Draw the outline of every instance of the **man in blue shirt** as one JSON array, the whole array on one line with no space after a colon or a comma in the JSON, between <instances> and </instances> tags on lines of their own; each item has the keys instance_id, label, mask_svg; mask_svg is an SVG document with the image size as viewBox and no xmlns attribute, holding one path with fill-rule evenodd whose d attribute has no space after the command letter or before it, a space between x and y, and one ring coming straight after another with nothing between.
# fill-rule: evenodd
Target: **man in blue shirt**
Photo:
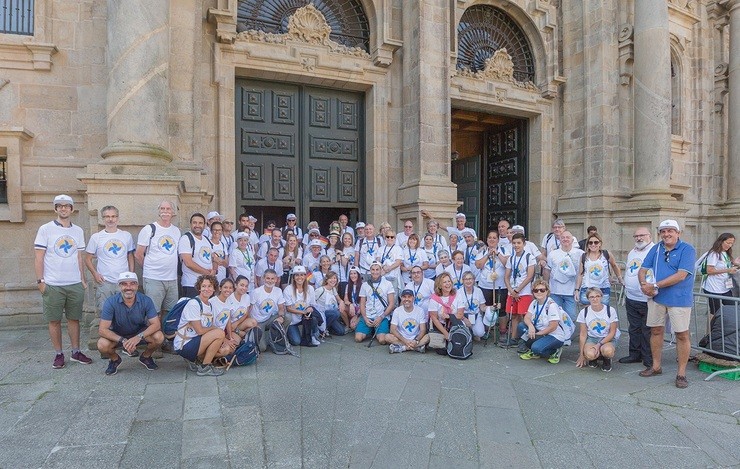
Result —
<instances>
[{"instance_id":1,"label":"man in blue shirt","mask_svg":"<svg viewBox=\"0 0 740 469\"><path fill-rule=\"evenodd\" d=\"M97 345L98 350L110 358L109 365L105 372L106 375L114 375L122 361L121 357L116 353L116 348L123 348L131 357L139 345L146 345L146 349L139 358L139 362L151 371L158 368L152 357L153 352L161 345L164 340L158 313L151 298L138 292L138 278L134 272L122 272L117 279L120 292L108 298L102 307L99 328L99 339Z\"/></svg>"},{"instance_id":2,"label":"man in blue shirt","mask_svg":"<svg viewBox=\"0 0 740 469\"><path fill-rule=\"evenodd\" d=\"M677 340L678 367L675 386L682 389L689 386L685 373L690 351L690 342L689 327L693 297L693 278L696 254L693 246L678 239L681 232L677 221L669 219L661 222L658 228L659 235L662 241L653 247L646 256L639 271L638 276L642 292L648 297L648 309L646 325L651 328L650 344L653 364L638 374L643 377L648 377L662 374L661 361L666 315L670 318L671 325Z\"/></svg>"}]
</instances>

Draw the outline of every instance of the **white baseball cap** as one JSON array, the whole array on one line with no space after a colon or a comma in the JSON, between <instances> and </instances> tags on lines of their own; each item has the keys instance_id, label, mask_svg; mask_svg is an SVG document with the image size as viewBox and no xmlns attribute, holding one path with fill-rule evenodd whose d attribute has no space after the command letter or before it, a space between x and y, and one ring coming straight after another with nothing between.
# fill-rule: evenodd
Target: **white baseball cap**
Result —
<instances>
[{"instance_id":1,"label":"white baseball cap","mask_svg":"<svg viewBox=\"0 0 740 469\"><path fill-rule=\"evenodd\" d=\"M61 204L63 205L65 204L74 205L73 200L69 195L64 194L60 194L55 197L53 203L54 206Z\"/></svg>"},{"instance_id":2,"label":"white baseball cap","mask_svg":"<svg viewBox=\"0 0 740 469\"><path fill-rule=\"evenodd\" d=\"M463 236L470 236L475 237L476 235L473 229L469 228L466 228L460 231Z\"/></svg>"},{"instance_id":3,"label":"white baseball cap","mask_svg":"<svg viewBox=\"0 0 740 469\"><path fill-rule=\"evenodd\" d=\"M323 247L323 243L319 240L318 239L314 239L309 243L309 247L320 246L318 247Z\"/></svg>"},{"instance_id":4,"label":"white baseball cap","mask_svg":"<svg viewBox=\"0 0 740 469\"><path fill-rule=\"evenodd\" d=\"M244 239L249 239L250 235L245 232L239 232L234 236L235 240Z\"/></svg>"},{"instance_id":5,"label":"white baseball cap","mask_svg":"<svg viewBox=\"0 0 740 469\"><path fill-rule=\"evenodd\" d=\"M131 281L138 283L138 279L137 275L133 272L127 272L129 271L125 272L122 272L118 277L118 283L121 283Z\"/></svg>"},{"instance_id":6,"label":"white baseball cap","mask_svg":"<svg viewBox=\"0 0 740 469\"><path fill-rule=\"evenodd\" d=\"M664 229L673 228L677 231L681 231L679 225L677 221L672 219L666 219L661 222L658 227L658 231L660 231Z\"/></svg>"},{"instance_id":7,"label":"white baseball cap","mask_svg":"<svg viewBox=\"0 0 740 469\"><path fill-rule=\"evenodd\" d=\"M297 218L295 214L294 213L290 213L286 216L286 220L297 220Z\"/></svg>"},{"instance_id":8,"label":"white baseball cap","mask_svg":"<svg viewBox=\"0 0 740 469\"><path fill-rule=\"evenodd\" d=\"M248 219L249 221L253 222L257 222L258 220L254 216L250 215L249 214Z\"/></svg>"},{"instance_id":9,"label":"white baseball cap","mask_svg":"<svg viewBox=\"0 0 740 469\"><path fill-rule=\"evenodd\" d=\"M524 234L525 234L525 230L523 226L519 225L513 225L511 229L514 233L518 232Z\"/></svg>"},{"instance_id":10,"label":"white baseball cap","mask_svg":"<svg viewBox=\"0 0 740 469\"><path fill-rule=\"evenodd\" d=\"M223 217L224 218L219 212L215 211L212 211L207 214L207 220L210 220L218 217L219 221L223 221Z\"/></svg>"},{"instance_id":11,"label":"white baseball cap","mask_svg":"<svg viewBox=\"0 0 740 469\"><path fill-rule=\"evenodd\" d=\"M366 226L364 222L357 222L355 226L356 230L358 228L364 228Z\"/></svg>"},{"instance_id":12,"label":"white baseball cap","mask_svg":"<svg viewBox=\"0 0 740 469\"><path fill-rule=\"evenodd\" d=\"M307 272L305 267L301 265L297 265L295 266L294 266L291 272L293 275L300 274L306 274Z\"/></svg>"}]
</instances>

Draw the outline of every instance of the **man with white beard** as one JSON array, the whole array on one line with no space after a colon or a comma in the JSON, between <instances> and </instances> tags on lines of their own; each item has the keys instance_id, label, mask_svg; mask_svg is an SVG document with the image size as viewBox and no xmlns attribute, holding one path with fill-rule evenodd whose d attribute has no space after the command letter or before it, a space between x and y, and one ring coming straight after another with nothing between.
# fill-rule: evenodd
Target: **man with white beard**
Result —
<instances>
[{"instance_id":1,"label":"man with white beard","mask_svg":"<svg viewBox=\"0 0 740 469\"><path fill-rule=\"evenodd\" d=\"M646 324L648 306L647 302L648 298L641 290L638 276L638 272L646 255L654 245L649 229L645 227L639 227L633 235L634 247L628 254L624 277L626 294L625 304L629 326L629 354L619 359L619 363L635 363L642 362L645 367L652 367L652 359L650 347L650 328ZM650 279L645 279L652 284L654 280L650 272Z\"/></svg>"}]
</instances>

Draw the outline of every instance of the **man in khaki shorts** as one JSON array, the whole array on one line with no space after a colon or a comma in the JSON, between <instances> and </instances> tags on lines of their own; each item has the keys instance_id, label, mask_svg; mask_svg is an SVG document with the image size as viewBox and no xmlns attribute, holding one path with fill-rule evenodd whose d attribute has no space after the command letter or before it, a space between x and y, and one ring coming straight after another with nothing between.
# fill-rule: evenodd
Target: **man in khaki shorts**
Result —
<instances>
[{"instance_id":1,"label":"man in khaki shorts","mask_svg":"<svg viewBox=\"0 0 740 469\"><path fill-rule=\"evenodd\" d=\"M696 255L694 247L678 238L681 232L677 221L668 219L661 222L658 228L659 235L662 241L651 248L641 265L638 276L642 292L648 297L648 309L646 325L651 328L650 344L653 364L638 374L644 378L662 374L661 360L666 318L668 316L677 340L678 367L675 386L682 389L688 387L686 376L686 369L690 351L690 342L689 327L693 297L693 278Z\"/></svg>"}]
</instances>

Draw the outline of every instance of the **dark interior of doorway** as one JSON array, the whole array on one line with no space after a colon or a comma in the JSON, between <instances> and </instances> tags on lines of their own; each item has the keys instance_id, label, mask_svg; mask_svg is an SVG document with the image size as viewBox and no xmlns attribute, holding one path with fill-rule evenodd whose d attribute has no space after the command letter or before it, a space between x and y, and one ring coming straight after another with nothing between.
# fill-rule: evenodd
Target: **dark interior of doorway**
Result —
<instances>
[{"instance_id":1,"label":"dark interior of doorway","mask_svg":"<svg viewBox=\"0 0 740 469\"><path fill-rule=\"evenodd\" d=\"M271 221L275 222L277 228L281 228L285 226L286 216L291 213L295 213L295 207L276 207L254 206L243 206L244 213L254 216L257 220L255 228L260 234L265 233L265 229Z\"/></svg>"},{"instance_id":2,"label":"dark interior of doorway","mask_svg":"<svg viewBox=\"0 0 740 469\"><path fill-rule=\"evenodd\" d=\"M349 223L352 228L357 221L358 213L358 209L323 207L310 207L310 220L304 220L298 219L298 225L304 230L310 221L314 221L318 222L320 230L323 235L328 235L331 222L337 220L342 213L349 217ZM287 215L291 213L296 213L295 207L281 207L251 206L242 206L244 212L257 218L256 228L259 233L263 233L269 222L274 221L279 229L285 226L285 220Z\"/></svg>"},{"instance_id":3,"label":"dark interior of doorway","mask_svg":"<svg viewBox=\"0 0 740 469\"><path fill-rule=\"evenodd\" d=\"M349 225L353 227L357 221L358 212L357 209L323 207L322 207L310 207L310 213L311 221L315 221L318 222L320 231L324 235L328 235L331 222L337 220L341 214L347 215L349 219ZM307 220L304 225L308 223Z\"/></svg>"}]
</instances>

